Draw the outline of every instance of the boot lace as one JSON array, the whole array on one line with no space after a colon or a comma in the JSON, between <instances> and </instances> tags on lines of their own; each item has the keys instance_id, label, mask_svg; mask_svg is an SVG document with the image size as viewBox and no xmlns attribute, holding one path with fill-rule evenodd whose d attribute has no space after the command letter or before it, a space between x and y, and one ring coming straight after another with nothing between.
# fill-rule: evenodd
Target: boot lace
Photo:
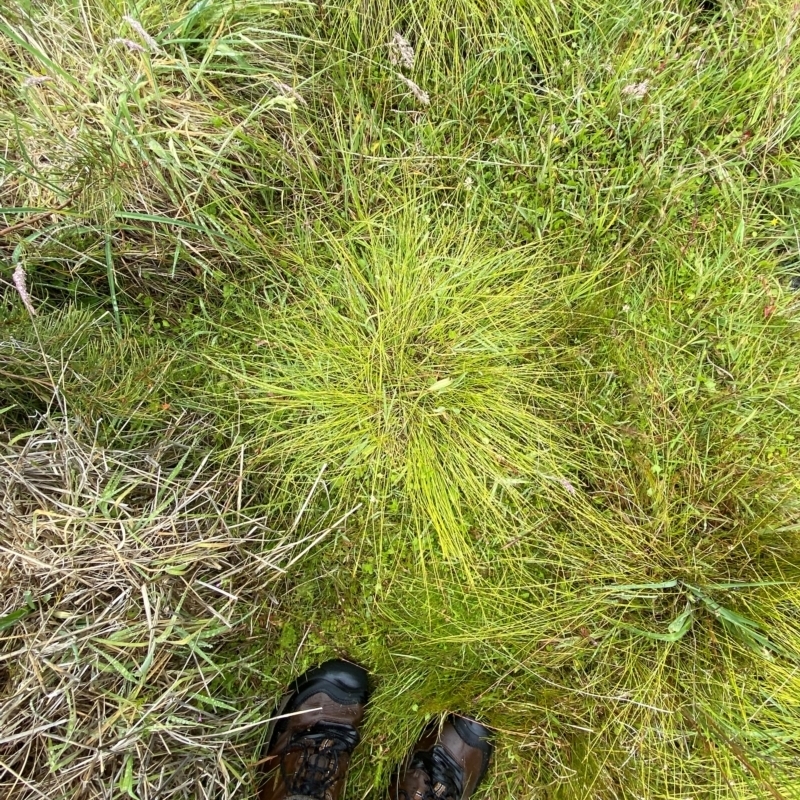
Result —
<instances>
[{"instance_id":1,"label":"boot lace","mask_svg":"<svg viewBox=\"0 0 800 800\"><path fill-rule=\"evenodd\" d=\"M339 770L342 755L351 753L360 738L357 730L349 725L319 722L309 729L297 732L283 751L284 756L294 752L300 752L300 758L296 768L289 774L286 769L286 758L281 759L281 773L288 792L326 800L326 792L342 777Z\"/></svg>"},{"instance_id":2,"label":"boot lace","mask_svg":"<svg viewBox=\"0 0 800 800\"><path fill-rule=\"evenodd\" d=\"M421 770L425 775L426 786L423 800L461 800L463 789L463 771L453 757L441 745L435 745L431 751L423 751L415 753L409 765L409 770ZM401 789L400 793L405 800L412 800L407 793Z\"/></svg>"}]
</instances>

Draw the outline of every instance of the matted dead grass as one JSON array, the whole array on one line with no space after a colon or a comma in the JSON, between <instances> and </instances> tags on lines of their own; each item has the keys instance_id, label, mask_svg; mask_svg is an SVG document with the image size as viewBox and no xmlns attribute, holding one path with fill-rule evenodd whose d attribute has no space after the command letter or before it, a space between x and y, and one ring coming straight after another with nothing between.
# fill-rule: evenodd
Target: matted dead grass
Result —
<instances>
[{"instance_id":1,"label":"matted dead grass","mask_svg":"<svg viewBox=\"0 0 800 800\"><path fill-rule=\"evenodd\" d=\"M45 421L31 434L3 444L0 459L0 796L11 798L194 798L246 796L257 749L272 708L273 695L255 697L224 670L226 644L258 638L259 612L269 601L269 585L345 519L312 524L305 519L276 532L251 507L240 476L215 471L193 453L194 468L185 467L194 442L187 432L129 452L105 450L63 425ZM239 650L234 657L240 674L248 656Z\"/></svg>"}]
</instances>

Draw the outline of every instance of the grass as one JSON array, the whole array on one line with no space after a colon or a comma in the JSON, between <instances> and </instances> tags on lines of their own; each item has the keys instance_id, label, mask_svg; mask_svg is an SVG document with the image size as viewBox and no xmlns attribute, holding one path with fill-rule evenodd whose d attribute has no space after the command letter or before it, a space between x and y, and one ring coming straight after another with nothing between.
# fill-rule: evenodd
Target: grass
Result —
<instances>
[{"instance_id":1,"label":"grass","mask_svg":"<svg viewBox=\"0 0 800 800\"><path fill-rule=\"evenodd\" d=\"M380 796L392 769L428 719L452 709L481 715L498 730L498 747L483 798L791 798L800 796L800 540L798 533L800 353L797 251L800 16L787 3L620 0L522 4L351 2L143 3L123 8L104 0L50 1L36 7L14 2L0 13L0 128L4 137L0 214L4 264L0 348L4 479L2 653L2 787L13 797L100 797L226 797L251 793L264 721L282 686L302 669L332 655L347 655L371 669L375 690L347 797ZM391 63L395 31L414 46L414 64ZM29 315L10 276L21 266L37 315Z\"/></svg>"},{"instance_id":2,"label":"grass","mask_svg":"<svg viewBox=\"0 0 800 800\"><path fill-rule=\"evenodd\" d=\"M4 648L2 667L3 788L7 796L72 797L77 785L91 796L159 796L191 793L195 796L232 796L250 783L248 764L236 747L255 749L272 709L263 701L239 707L227 686L235 674L220 670L213 656L252 634L271 583L332 532L322 518L275 532L242 490L242 477L204 468L207 454L196 469L186 470L187 456L197 443L189 434L168 435L157 448L114 451L87 444L66 421L42 425L5 446L0 457L5 515L2 525L6 611L0 619Z\"/></svg>"},{"instance_id":3,"label":"grass","mask_svg":"<svg viewBox=\"0 0 800 800\"><path fill-rule=\"evenodd\" d=\"M587 377L573 365L570 333L579 336L578 305L594 295L594 276L562 277L542 249L523 248L498 251L468 237L453 241L453 232L462 230L450 214L423 213L424 199L383 218L372 218L343 236L326 230L311 234L298 253L299 267L310 279L302 295L291 302L240 308L256 346L238 348L230 365L212 355L212 362L242 385L240 413L254 429L251 456L277 494L294 498L293 484L307 484L311 464L330 462L329 483L339 494L379 508L378 526L395 517L423 537L430 527L445 557L465 558L470 528L491 529L510 513L523 515L529 493L550 497L556 507L576 493L566 475L576 473L585 461L568 422L575 411L564 403L560 386L571 383L579 396Z\"/></svg>"}]
</instances>

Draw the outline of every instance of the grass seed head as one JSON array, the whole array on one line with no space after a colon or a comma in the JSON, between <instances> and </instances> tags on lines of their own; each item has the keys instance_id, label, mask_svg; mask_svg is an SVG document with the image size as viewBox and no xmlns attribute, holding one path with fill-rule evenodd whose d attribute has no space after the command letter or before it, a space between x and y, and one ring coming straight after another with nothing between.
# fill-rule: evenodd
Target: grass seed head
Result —
<instances>
[{"instance_id":1,"label":"grass seed head","mask_svg":"<svg viewBox=\"0 0 800 800\"><path fill-rule=\"evenodd\" d=\"M415 55L414 50L409 41L399 33L395 32L389 44L389 60L392 65L401 67L409 71L413 69L415 61Z\"/></svg>"},{"instance_id":2,"label":"grass seed head","mask_svg":"<svg viewBox=\"0 0 800 800\"><path fill-rule=\"evenodd\" d=\"M430 106L430 98L429 94L409 78L400 73L396 73L396 77L403 83L405 84L419 103L424 106Z\"/></svg>"},{"instance_id":3,"label":"grass seed head","mask_svg":"<svg viewBox=\"0 0 800 800\"><path fill-rule=\"evenodd\" d=\"M12 281L25 307L33 317L37 314L30 295L27 290L26 285L26 275L22 264L18 264L15 269L12 275Z\"/></svg>"},{"instance_id":4,"label":"grass seed head","mask_svg":"<svg viewBox=\"0 0 800 800\"><path fill-rule=\"evenodd\" d=\"M125 15L123 19L139 36L151 52L159 52L160 48L157 42L145 29L139 21L129 15Z\"/></svg>"}]
</instances>

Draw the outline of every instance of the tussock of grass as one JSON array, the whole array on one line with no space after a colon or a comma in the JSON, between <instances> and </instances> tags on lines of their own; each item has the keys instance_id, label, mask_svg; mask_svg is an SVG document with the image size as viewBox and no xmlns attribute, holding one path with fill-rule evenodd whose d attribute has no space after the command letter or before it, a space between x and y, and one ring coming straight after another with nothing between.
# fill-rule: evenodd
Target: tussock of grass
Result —
<instances>
[{"instance_id":1,"label":"tussock of grass","mask_svg":"<svg viewBox=\"0 0 800 800\"><path fill-rule=\"evenodd\" d=\"M512 248L497 252L463 229L451 215L432 216L423 204L414 204L385 219L371 219L343 238L327 230L308 237L297 257L299 296L285 305L256 307L246 328L254 344L227 367L241 386L241 415L254 429L248 450L255 463L262 462L268 485L285 491L294 503L291 485L308 483L310 465L321 460L331 463L329 479L338 494L371 504L381 520L387 514L403 518L422 535L432 527L445 556L466 556L468 530L522 511L531 492L554 499L576 493L569 479L586 463L576 444L572 422L574 407L564 400L570 391L580 394L582 377L570 360L570 332L577 328L575 306L594 293L591 274L562 280L546 251Z\"/></svg>"}]
</instances>

